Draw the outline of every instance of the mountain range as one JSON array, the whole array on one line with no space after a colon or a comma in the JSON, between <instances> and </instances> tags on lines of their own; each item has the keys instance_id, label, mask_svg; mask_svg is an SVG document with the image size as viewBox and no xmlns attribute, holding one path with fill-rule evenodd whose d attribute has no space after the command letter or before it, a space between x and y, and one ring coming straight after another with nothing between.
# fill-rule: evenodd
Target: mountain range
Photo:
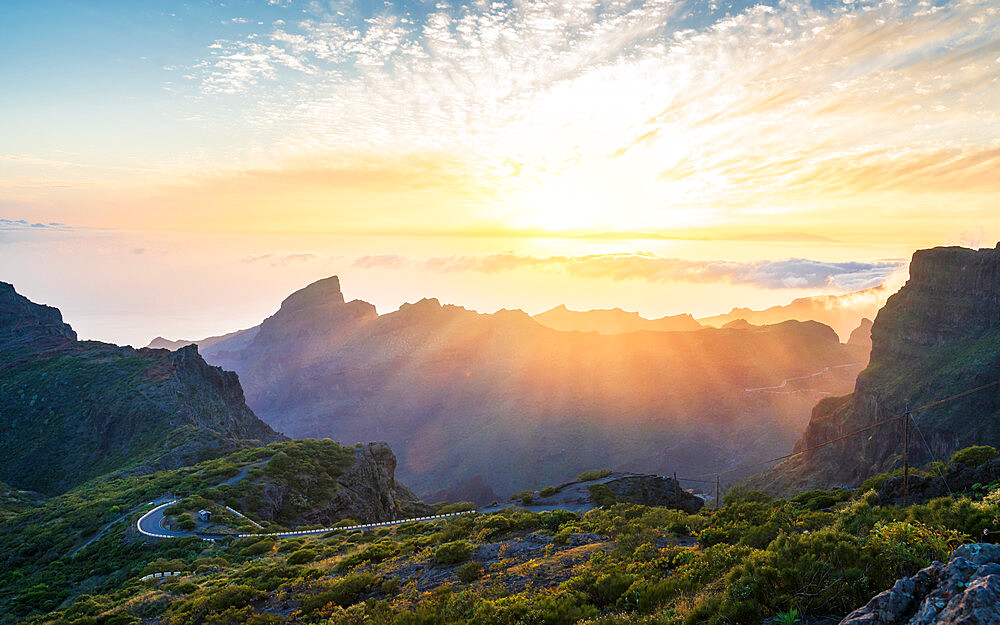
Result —
<instances>
[{"instance_id":1,"label":"mountain range","mask_svg":"<svg viewBox=\"0 0 1000 625\"><path fill-rule=\"evenodd\" d=\"M488 487L503 495L523 487L540 487L591 467L596 456L620 469L642 472L697 472L762 459L788 448L801 431L810 407L821 397L847 392L867 359L867 347L841 344L832 329L815 322L786 321L772 326L668 332L646 330L621 334L558 331L519 311L504 310L486 315L428 298L380 316L366 301L344 299L337 276L319 281L287 297L276 313L254 328L198 344L207 361L240 374L250 406L271 426L293 437L328 437L347 442L386 439L398 454L400 478L425 495L483 475Z\"/></svg>"}]
</instances>

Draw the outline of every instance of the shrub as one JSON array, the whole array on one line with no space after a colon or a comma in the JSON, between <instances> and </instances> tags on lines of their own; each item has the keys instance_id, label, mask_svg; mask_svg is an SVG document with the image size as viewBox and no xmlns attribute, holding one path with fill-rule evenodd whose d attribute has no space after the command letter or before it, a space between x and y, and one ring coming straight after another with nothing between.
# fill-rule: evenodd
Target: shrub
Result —
<instances>
[{"instance_id":1,"label":"shrub","mask_svg":"<svg viewBox=\"0 0 1000 625\"><path fill-rule=\"evenodd\" d=\"M466 541L461 540L442 544L434 550L434 558L443 564L457 564L465 561L469 559L473 552L473 548L471 544Z\"/></svg>"},{"instance_id":2,"label":"shrub","mask_svg":"<svg viewBox=\"0 0 1000 625\"><path fill-rule=\"evenodd\" d=\"M313 561L317 558L318 553L315 549L306 548L293 552L287 559L287 563L291 565L296 565L308 563Z\"/></svg>"},{"instance_id":3,"label":"shrub","mask_svg":"<svg viewBox=\"0 0 1000 625\"><path fill-rule=\"evenodd\" d=\"M617 503L617 499L613 492L610 488L603 484L595 484L588 487L591 497L595 504L602 507L609 507Z\"/></svg>"},{"instance_id":4,"label":"shrub","mask_svg":"<svg viewBox=\"0 0 1000 625\"><path fill-rule=\"evenodd\" d=\"M382 595L387 597L395 595L398 591L400 587L400 584L398 579L394 577L384 578L380 588Z\"/></svg>"},{"instance_id":5,"label":"shrub","mask_svg":"<svg viewBox=\"0 0 1000 625\"><path fill-rule=\"evenodd\" d=\"M931 528L918 521L900 521L886 522L878 521L868 536L866 548L875 551L887 566L899 576L911 575L921 568L929 565L932 560L946 560L950 551L962 543L965 537L958 532L951 530Z\"/></svg>"},{"instance_id":6,"label":"shrub","mask_svg":"<svg viewBox=\"0 0 1000 625\"><path fill-rule=\"evenodd\" d=\"M557 488L550 486L546 486L548 487L543 488L539 493L541 497L549 497L559 492Z\"/></svg>"},{"instance_id":7,"label":"shrub","mask_svg":"<svg viewBox=\"0 0 1000 625\"><path fill-rule=\"evenodd\" d=\"M529 505L533 502L534 496L534 492L527 490L521 492L511 496L510 501L520 500L523 505Z\"/></svg>"},{"instance_id":8,"label":"shrub","mask_svg":"<svg viewBox=\"0 0 1000 625\"><path fill-rule=\"evenodd\" d=\"M585 471L578 476L577 480L581 482L591 481L605 478L611 475L612 471L609 469L597 469Z\"/></svg>"},{"instance_id":9,"label":"shrub","mask_svg":"<svg viewBox=\"0 0 1000 625\"><path fill-rule=\"evenodd\" d=\"M977 467L982 464L997 457L999 452L993 446L980 445L965 448L958 451L953 455L950 462L953 464L962 464L968 467Z\"/></svg>"},{"instance_id":10,"label":"shrub","mask_svg":"<svg viewBox=\"0 0 1000 625\"><path fill-rule=\"evenodd\" d=\"M482 567L480 563L473 561L465 563L457 569L456 573L460 581L467 584L479 579L482 575Z\"/></svg>"}]
</instances>

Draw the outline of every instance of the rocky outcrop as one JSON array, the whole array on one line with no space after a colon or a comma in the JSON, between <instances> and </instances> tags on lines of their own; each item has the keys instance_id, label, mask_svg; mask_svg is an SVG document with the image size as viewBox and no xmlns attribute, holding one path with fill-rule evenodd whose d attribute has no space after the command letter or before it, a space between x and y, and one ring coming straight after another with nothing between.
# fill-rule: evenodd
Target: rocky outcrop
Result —
<instances>
[{"instance_id":1,"label":"rocky outcrop","mask_svg":"<svg viewBox=\"0 0 1000 625\"><path fill-rule=\"evenodd\" d=\"M893 588L876 596L865 606L853 612L841 621L840 625L994 625L1000 622L1000 546L980 543L961 546L952 553L947 564L936 562L911 577L898 580Z\"/></svg>"},{"instance_id":2,"label":"rocky outcrop","mask_svg":"<svg viewBox=\"0 0 1000 625\"><path fill-rule=\"evenodd\" d=\"M17 293L12 284L0 281L0 347L12 355L16 352L35 352L57 347L76 340L77 336L70 326L64 323L60 312L57 308L34 303Z\"/></svg>"},{"instance_id":3,"label":"rocky outcrop","mask_svg":"<svg viewBox=\"0 0 1000 625\"><path fill-rule=\"evenodd\" d=\"M850 345L856 345L870 348L872 344L871 336L871 332L873 325L873 321L867 318L863 318L859 326L852 331L847 342Z\"/></svg>"},{"instance_id":4,"label":"rocky outcrop","mask_svg":"<svg viewBox=\"0 0 1000 625\"><path fill-rule=\"evenodd\" d=\"M278 521L290 527L309 525L331 525L343 519L368 522L386 521L428 514L431 508L421 502L414 493L395 479L396 458L389 445L383 442L371 442L353 447L353 462L336 478L336 482L318 490L316 476L303 473L291 480L270 478L266 472L260 477L248 480L261 495L249 509L261 521ZM327 462L339 462L341 459L330 457ZM247 502L240 502L246 508Z\"/></svg>"},{"instance_id":5,"label":"rocky outcrop","mask_svg":"<svg viewBox=\"0 0 1000 625\"><path fill-rule=\"evenodd\" d=\"M651 475L640 475L636 476L626 476L609 481L605 485L615 496L617 501L647 506L653 506L677 509L693 514L703 507L704 501L681 488L678 482L666 477Z\"/></svg>"},{"instance_id":6,"label":"rocky outcrop","mask_svg":"<svg viewBox=\"0 0 1000 625\"><path fill-rule=\"evenodd\" d=\"M0 286L0 392L3 402L0 426L0 478L14 486L53 495L97 476L119 470L142 473L178 467L222 455L246 446L286 440L255 416L247 406L237 375L206 363L193 345L174 351L123 347L91 341L79 341L57 309L32 303L5 284Z\"/></svg>"},{"instance_id":7,"label":"rocky outcrop","mask_svg":"<svg viewBox=\"0 0 1000 625\"><path fill-rule=\"evenodd\" d=\"M936 401L1000 380L1000 246L996 249L937 248L915 252L910 266L911 278L880 310L871 329L872 346L869 366L858 376L853 395L819 402L795 450L800 451L900 414L910 405L921 436L915 433L910 450L912 465L949 457L956 450L974 444L1000 445L1000 387L995 386L938 405ZM902 420L896 420L861 436L852 437L776 467L761 479L779 490L859 484L865 477L901 467Z\"/></svg>"},{"instance_id":8,"label":"rocky outcrop","mask_svg":"<svg viewBox=\"0 0 1000 625\"><path fill-rule=\"evenodd\" d=\"M664 507L682 510L689 513L695 513L703 507L704 501L683 489L679 483L670 478L654 475L630 473L612 473L605 477L593 480L568 482L557 487L553 493L534 498L529 508L536 507L544 508L555 507L581 511L604 505L602 492L613 495L614 501L649 506Z\"/></svg>"}]
</instances>

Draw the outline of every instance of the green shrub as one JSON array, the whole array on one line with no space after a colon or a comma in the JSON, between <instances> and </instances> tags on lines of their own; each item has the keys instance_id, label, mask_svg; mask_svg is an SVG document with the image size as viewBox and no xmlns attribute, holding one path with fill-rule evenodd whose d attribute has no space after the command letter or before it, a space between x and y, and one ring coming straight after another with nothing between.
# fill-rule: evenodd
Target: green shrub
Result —
<instances>
[{"instance_id":1,"label":"green shrub","mask_svg":"<svg viewBox=\"0 0 1000 625\"><path fill-rule=\"evenodd\" d=\"M310 548L306 548L293 552L287 559L287 563L290 565L298 565L308 563L314 561L317 557L319 553L315 550Z\"/></svg>"},{"instance_id":2,"label":"green shrub","mask_svg":"<svg viewBox=\"0 0 1000 625\"><path fill-rule=\"evenodd\" d=\"M474 550L471 544L466 541L460 540L442 544L434 550L434 556L437 561L443 564L456 564L464 562L470 558Z\"/></svg>"},{"instance_id":3,"label":"green shrub","mask_svg":"<svg viewBox=\"0 0 1000 625\"><path fill-rule=\"evenodd\" d=\"M559 492L557 488L550 486L542 488L539 492L540 497L549 497L554 495Z\"/></svg>"},{"instance_id":4,"label":"green shrub","mask_svg":"<svg viewBox=\"0 0 1000 625\"><path fill-rule=\"evenodd\" d=\"M609 507L614 505L618 500L612 490L603 484L595 484L588 487L592 499L594 503L601 507Z\"/></svg>"},{"instance_id":5,"label":"green shrub","mask_svg":"<svg viewBox=\"0 0 1000 625\"><path fill-rule=\"evenodd\" d=\"M611 475L612 471L609 469L596 469L585 471L578 476L577 480L581 482L591 481L605 478Z\"/></svg>"},{"instance_id":6,"label":"green shrub","mask_svg":"<svg viewBox=\"0 0 1000 625\"><path fill-rule=\"evenodd\" d=\"M884 522L878 521L867 538L866 548L875 551L883 562L898 576L911 575L921 568L928 566L932 560L947 561L948 554L965 540L965 536L956 531L929 527L918 521L900 521Z\"/></svg>"},{"instance_id":7,"label":"green shrub","mask_svg":"<svg viewBox=\"0 0 1000 625\"><path fill-rule=\"evenodd\" d=\"M456 574L460 581L467 584L479 579L482 575L482 567L480 563L473 561L468 561L457 569Z\"/></svg>"},{"instance_id":8,"label":"green shrub","mask_svg":"<svg viewBox=\"0 0 1000 625\"><path fill-rule=\"evenodd\" d=\"M965 448L955 452L950 461L953 464L962 464L969 467L977 467L982 464L997 457L999 452L993 446L980 445Z\"/></svg>"},{"instance_id":9,"label":"green shrub","mask_svg":"<svg viewBox=\"0 0 1000 625\"><path fill-rule=\"evenodd\" d=\"M534 496L533 491L525 490L511 496L510 499L512 501L516 500L520 500L523 505L529 505L533 502Z\"/></svg>"}]
</instances>

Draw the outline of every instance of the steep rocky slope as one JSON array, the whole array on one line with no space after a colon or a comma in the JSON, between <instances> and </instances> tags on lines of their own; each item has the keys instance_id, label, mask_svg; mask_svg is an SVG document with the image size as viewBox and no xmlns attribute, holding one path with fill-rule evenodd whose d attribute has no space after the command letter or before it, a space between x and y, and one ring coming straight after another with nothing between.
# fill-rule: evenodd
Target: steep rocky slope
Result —
<instances>
[{"instance_id":1,"label":"steep rocky slope","mask_svg":"<svg viewBox=\"0 0 1000 625\"><path fill-rule=\"evenodd\" d=\"M785 379L812 375L832 367L865 361L864 351L840 344L833 330L814 322L792 322L744 330L705 329L693 332L639 332L609 336L594 333L562 332L545 327L518 310L487 315L426 299L380 317L367 302L346 302L334 277L295 292L257 330L253 339L242 347L223 340L203 349L206 360L239 373L252 408L277 429L295 437L329 437L347 442L385 439L399 455L401 478L422 493L431 493L481 474L502 497L524 487L539 488L591 467L596 457L618 469L649 473L708 470L778 453L792 443L813 403L828 394L848 392L858 365L847 378L827 375L806 388L780 387Z\"/></svg>"},{"instance_id":2,"label":"steep rocky slope","mask_svg":"<svg viewBox=\"0 0 1000 625\"><path fill-rule=\"evenodd\" d=\"M248 409L237 375L206 364L193 345L176 351L135 349L90 341L80 341L56 308L35 304L18 294L10 284L0 283L0 444L0 478L12 486L50 494L60 492L96 476L122 468L142 472L178 467L245 447L284 439Z\"/></svg>"},{"instance_id":3,"label":"steep rocky slope","mask_svg":"<svg viewBox=\"0 0 1000 625\"><path fill-rule=\"evenodd\" d=\"M916 433L910 450L914 464L949 457L956 450L974 444L1000 444L1000 388L995 386L948 403L921 410L924 405L1000 379L1000 246L994 249L937 248L915 252L910 267L910 280L879 312L871 331L872 347L870 364L858 377L853 395L822 400L814 409L808 427L794 448L799 451L901 413L910 402L916 423L931 449L930 454ZM903 422L899 421L783 463L763 477L761 483L772 482L777 489L858 483L867 476L900 467Z\"/></svg>"}]
</instances>

